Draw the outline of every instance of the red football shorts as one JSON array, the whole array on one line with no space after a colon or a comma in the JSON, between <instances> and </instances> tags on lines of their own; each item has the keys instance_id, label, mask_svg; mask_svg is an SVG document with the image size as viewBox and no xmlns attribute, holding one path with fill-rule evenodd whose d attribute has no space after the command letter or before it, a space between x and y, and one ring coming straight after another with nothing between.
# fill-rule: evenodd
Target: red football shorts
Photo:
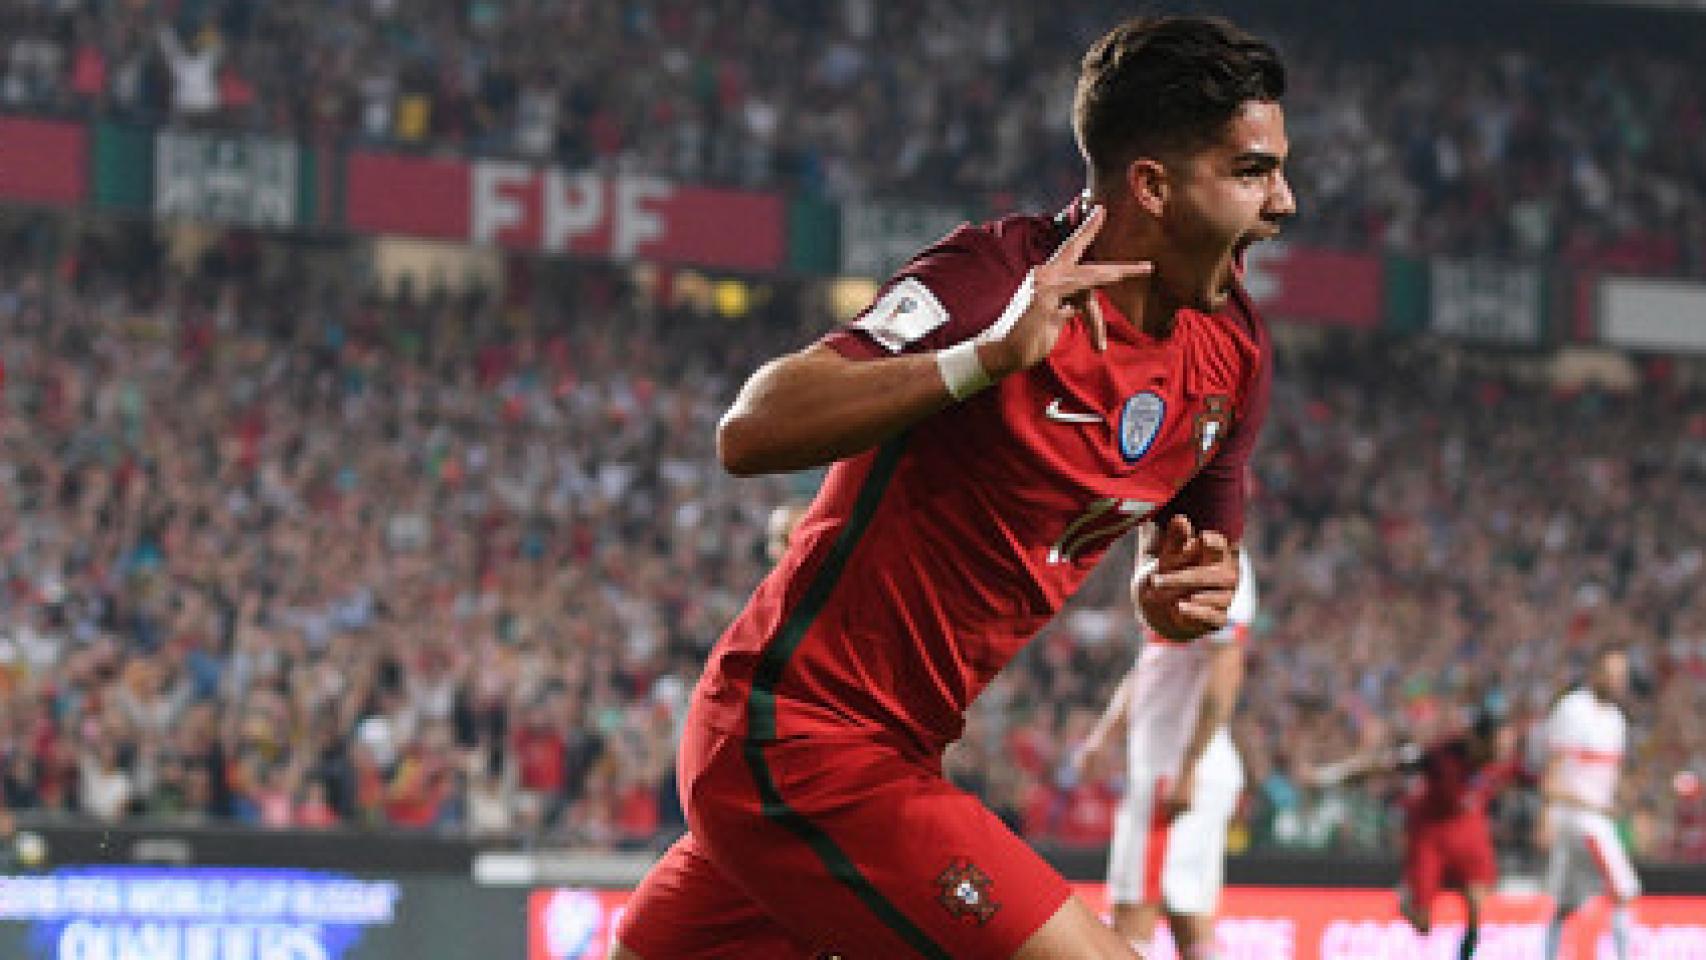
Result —
<instances>
[{"instance_id":1,"label":"red football shorts","mask_svg":"<svg viewBox=\"0 0 1706 960\"><path fill-rule=\"evenodd\" d=\"M1414 903L1425 908L1446 887L1460 888L1472 885L1492 887L1497 881L1497 864L1486 821L1461 820L1410 828L1403 866L1403 882Z\"/></svg>"},{"instance_id":2,"label":"red football shorts","mask_svg":"<svg viewBox=\"0 0 1706 960\"><path fill-rule=\"evenodd\" d=\"M679 781L690 829L651 870L629 904L618 933L619 941L648 960L795 960L832 955L851 959L1009 957L1065 902L1071 891L1065 881L975 798L946 782L938 767L867 740L796 740L757 746L690 721L681 750Z\"/></svg>"}]
</instances>

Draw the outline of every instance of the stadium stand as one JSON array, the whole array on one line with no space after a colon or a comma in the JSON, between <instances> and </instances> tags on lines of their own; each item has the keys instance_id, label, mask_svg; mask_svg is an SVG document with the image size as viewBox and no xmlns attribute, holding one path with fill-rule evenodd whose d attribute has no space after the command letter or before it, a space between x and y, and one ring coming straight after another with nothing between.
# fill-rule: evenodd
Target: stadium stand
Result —
<instances>
[{"instance_id":1,"label":"stadium stand","mask_svg":"<svg viewBox=\"0 0 1706 960\"><path fill-rule=\"evenodd\" d=\"M764 517L795 491L787 480L733 481L714 466L711 429L732 388L761 357L827 329L832 319L790 282L742 324L654 298L617 264L565 266L549 288L448 293L423 284L385 293L305 262L262 263L252 236L233 230L194 264L176 267L145 225L85 233L65 256L42 265L27 225L0 229L0 576L0 806L23 815L434 831L577 848L650 849L681 826L669 764L683 704L704 654L763 571ZM1320 791L1296 772L1393 730L1426 736L1489 701L1531 724L1598 639L1631 641L1638 689L1627 826L1641 857L1706 860L1705 598L1706 397L1650 363L1635 391L1557 390L1521 361L1435 340L1349 333L1287 349L1260 472L1254 531L1265 595L1238 732L1253 779L1237 844L1319 850L1390 849L1397 811L1391 783ZM1067 16L1023 2L716 0L604 3L186 3L6 4L0 12L0 109L121 122L283 133L307 142L502 156L823 197L951 200L984 212L1056 206L1082 177L1062 121L1074 52L1113 7L1086 3ZM1402 60L1384 56L1392 37L1349 13L1333 29L1277 20L1293 48L1299 239L1347 249L1551 259L1567 266L1706 278L1706 114L1698 39L1640 49L1618 35L1564 58L1554 40L1498 48L1475 35L1421 34ZM1105 845L1115 790L1103 771L1076 783L1059 771L1130 656L1134 633L1115 562L979 703L949 769L1031 838L1070 845ZM1501 813L1502 841L1522 846L1533 811L1516 802Z\"/></svg>"},{"instance_id":2,"label":"stadium stand","mask_svg":"<svg viewBox=\"0 0 1706 960\"><path fill-rule=\"evenodd\" d=\"M1016 0L994 2L723 0L536 3L287 0L268 4L103 4L100 17L71 6L8 4L0 12L0 106L85 116L284 133L306 140L456 151L656 174L688 182L781 188L833 198L880 196L971 203L979 213L1045 207L1078 188L1082 169L1066 127L1075 57L1087 36L1126 10L1116 3L1075 4L1069 13ZM1457 255L1558 256L1576 266L1706 276L1706 103L1694 78L1705 53L1697 30L1607 29L1603 18L1565 30L1568 10L1551 13L1554 31L1500 31L1479 4L1430 5L1425 14L1333 1L1283 8L1251 3L1248 18L1289 47L1294 89L1295 186L1312 204L1296 235L1335 245Z\"/></svg>"},{"instance_id":3,"label":"stadium stand","mask_svg":"<svg viewBox=\"0 0 1706 960\"><path fill-rule=\"evenodd\" d=\"M433 830L615 849L647 846L679 825L668 764L685 691L725 620L761 574L765 516L788 492L784 481L735 481L716 471L708 443L724 396L765 344L803 338L788 306L740 326L653 304L615 267L574 268L574 289L529 329L487 295L375 294L242 267L241 249L215 249L193 273L162 270L150 251L88 241L58 271L6 270L0 289L5 368L0 497L6 535L0 754L6 807L98 818L232 819L260 827L345 825ZM1393 829L1390 785L1326 794L1301 785L1294 773L1394 724L1425 736L1470 704L1497 700L1520 722L1536 718L1582 654L1607 634L1632 640L1641 692L1630 799L1636 838L1644 855L1698 855L1696 795L1671 789L1670 778L1702 760L1700 675L1706 664L1706 605L1697 589L1706 534L1706 417L1700 392L1654 382L1634 393L1558 392L1457 345L1359 335L1288 353L1260 473L1255 526L1266 593L1239 730L1255 787L1242 818L1246 842L1308 848L1378 848ZM950 763L956 777L1038 840L1105 843L1111 782L1065 783L1056 773L1129 655L1135 632L1120 598L1123 569L1117 560L981 701ZM1532 429L1545 417L1565 419L1568 432ZM1518 809L1507 840L1522 842Z\"/></svg>"}]
</instances>

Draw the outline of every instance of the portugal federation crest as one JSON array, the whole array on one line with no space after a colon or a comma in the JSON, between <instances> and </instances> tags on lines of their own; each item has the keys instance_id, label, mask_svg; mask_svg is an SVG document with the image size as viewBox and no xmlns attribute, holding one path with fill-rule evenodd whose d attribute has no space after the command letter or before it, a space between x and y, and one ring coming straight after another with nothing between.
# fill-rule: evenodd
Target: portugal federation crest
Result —
<instances>
[{"instance_id":1,"label":"portugal federation crest","mask_svg":"<svg viewBox=\"0 0 1706 960\"><path fill-rule=\"evenodd\" d=\"M1193 433L1198 467L1204 465L1226 435L1231 426L1232 414L1230 399L1225 395L1217 394L1206 397L1204 411L1196 417Z\"/></svg>"},{"instance_id":2,"label":"portugal federation crest","mask_svg":"<svg viewBox=\"0 0 1706 960\"><path fill-rule=\"evenodd\" d=\"M1135 463L1147 453L1164 424L1166 409L1165 401L1160 395L1152 391L1146 391L1128 398L1123 407L1120 418L1118 434L1121 453L1127 463Z\"/></svg>"},{"instance_id":3,"label":"portugal federation crest","mask_svg":"<svg viewBox=\"0 0 1706 960\"><path fill-rule=\"evenodd\" d=\"M938 900L950 914L958 918L966 918L980 926L984 925L1001 906L990 897L993 880L966 858L956 858L936 880L939 891Z\"/></svg>"}]
</instances>

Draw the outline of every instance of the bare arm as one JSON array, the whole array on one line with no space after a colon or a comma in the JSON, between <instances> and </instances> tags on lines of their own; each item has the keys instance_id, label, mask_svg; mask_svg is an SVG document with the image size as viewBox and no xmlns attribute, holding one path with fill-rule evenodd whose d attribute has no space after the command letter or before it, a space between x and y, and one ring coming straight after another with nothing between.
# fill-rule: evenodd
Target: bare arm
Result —
<instances>
[{"instance_id":1,"label":"bare arm","mask_svg":"<svg viewBox=\"0 0 1706 960\"><path fill-rule=\"evenodd\" d=\"M1553 813L1553 805L1567 802L1558 792L1560 762L1555 752L1547 757L1539 782L1539 787L1542 803L1534 825L1533 840L1536 847L1542 850L1550 849L1557 833Z\"/></svg>"},{"instance_id":2,"label":"bare arm","mask_svg":"<svg viewBox=\"0 0 1706 960\"><path fill-rule=\"evenodd\" d=\"M1125 727L1131 689L1136 672L1135 667L1124 676L1113 695L1105 711L1086 737L1082 751L1085 755L1089 755L1103 748L1110 738Z\"/></svg>"},{"instance_id":3,"label":"bare arm","mask_svg":"<svg viewBox=\"0 0 1706 960\"><path fill-rule=\"evenodd\" d=\"M1300 777L1305 784L1316 786L1333 786L1375 775L1399 773L1412 773L1424 771L1429 761L1429 750L1414 741L1402 741L1389 746L1380 744L1381 735L1377 733L1373 738L1365 738L1365 746L1355 753L1333 762L1304 769Z\"/></svg>"},{"instance_id":4,"label":"bare arm","mask_svg":"<svg viewBox=\"0 0 1706 960\"><path fill-rule=\"evenodd\" d=\"M953 402L932 354L911 354L864 361L847 359L826 346L817 345L766 363L748 380L717 427L718 458L730 472L742 476L795 470L823 464L867 450Z\"/></svg>"},{"instance_id":5,"label":"bare arm","mask_svg":"<svg viewBox=\"0 0 1706 960\"><path fill-rule=\"evenodd\" d=\"M1540 782L1540 790L1542 799L1549 803L1568 802L1572 799L1566 790L1562 788L1560 772L1561 762L1555 752L1547 758Z\"/></svg>"},{"instance_id":6,"label":"bare arm","mask_svg":"<svg viewBox=\"0 0 1706 960\"><path fill-rule=\"evenodd\" d=\"M730 472L742 476L795 470L830 463L874 446L969 393L962 377L958 391L950 391L950 370L976 369L975 381L984 385L1036 364L1050 353L1067 321L1082 315L1100 349L1106 342L1104 321L1086 291L1150 273L1152 264L1080 263L1107 214L1098 206L1047 263L1033 268L999 322L981 337L932 354L910 354L865 361L850 360L820 345L769 362L749 379L717 427L718 458Z\"/></svg>"},{"instance_id":7,"label":"bare arm","mask_svg":"<svg viewBox=\"0 0 1706 960\"><path fill-rule=\"evenodd\" d=\"M1399 768L1393 756L1388 751L1365 751L1332 763L1309 769L1304 774L1305 782L1315 786L1331 786L1363 778L1373 774L1389 773Z\"/></svg>"}]
</instances>

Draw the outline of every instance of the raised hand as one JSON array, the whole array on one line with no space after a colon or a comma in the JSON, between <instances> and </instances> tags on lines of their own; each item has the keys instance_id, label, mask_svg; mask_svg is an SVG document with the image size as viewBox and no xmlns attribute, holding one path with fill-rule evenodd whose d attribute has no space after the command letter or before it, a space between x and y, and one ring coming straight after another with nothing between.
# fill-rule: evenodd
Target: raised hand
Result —
<instances>
[{"instance_id":1,"label":"raised hand","mask_svg":"<svg viewBox=\"0 0 1706 960\"><path fill-rule=\"evenodd\" d=\"M1176 514L1159 536L1155 569L1133 585L1133 598L1147 623L1162 636L1177 640L1192 639L1227 625L1227 613L1240 576L1236 550L1222 533L1212 530L1195 532L1188 518Z\"/></svg>"},{"instance_id":2,"label":"raised hand","mask_svg":"<svg viewBox=\"0 0 1706 960\"><path fill-rule=\"evenodd\" d=\"M1095 289L1153 273L1153 263L1083 263L1083 257L1107 218L1105 208L1096 204L1076 230L1061 245L1049 261L1032 269L1013 297L1000 320L990 330L979 354L985 368L996 379L1038 363L1052 351L1066 324L1076 317L1083 317L1096 349L1106 349L1106 322L1093 294Z\"/></svg>"}]
</instances>

